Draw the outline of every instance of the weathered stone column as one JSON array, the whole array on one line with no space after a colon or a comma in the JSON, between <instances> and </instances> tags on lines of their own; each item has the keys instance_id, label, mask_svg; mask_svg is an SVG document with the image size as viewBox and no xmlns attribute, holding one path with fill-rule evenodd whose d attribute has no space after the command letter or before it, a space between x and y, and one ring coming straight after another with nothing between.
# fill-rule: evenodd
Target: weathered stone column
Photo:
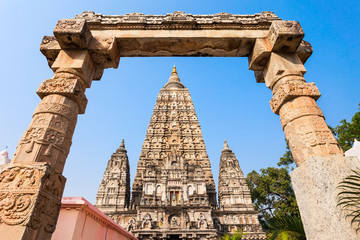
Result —
<instances>
[{"instance_id":1,"label":"weathered stone column","mask_svg":"<svg viewBox=\"0 0 360 240\"><path fill-rule=\"evenodd\" d=\"M93 78L100 78L102 73L101 58L104 50L98 40L93 40L90 31L87 27L85 20L60 20L54 31L55 37L45 37L42 46L42 51L47 53L49 64L54 71L53 77L44 81L36 92L42 100L35 111L30 125L23 135L17 147L16 152L11 164L0 167L0 227L1 239L15 240L46 240L51 238L52 231L54 232L61 204L61 199L66 179L62 175L65 162L70 149L73 134L77 120L77 115L85 112L87 101L85 94L85 89L90 87ZM94 62L92 54L97 51L97 66Z\"/></svg>"},{"instance_id":2,"label":"weathered stone column","mask_svg":"<svg viewBox=\"0 0 360 240\"><path fill-rule=\"evenodd\" d=\"M250 69L255 70L257 81L266 83L273 93L273 97L270 102L271 110L280 116L281 123L297 167L291 174L293 185L307 237L310 240L338 239L349 240L359 239L337 204L337 185L355 166L360 166L358 158L345 158L342 151L332 133L328 127L321 109L316 105L316 100L320 97L320 93L314 83L307 83L303 76L306 71L303 64L312 52L311 46L302 40L303 32L299 24L293 21L274 21L266 39L257 39L252 53L249 59Z\"/></svg>"}]
</instances>

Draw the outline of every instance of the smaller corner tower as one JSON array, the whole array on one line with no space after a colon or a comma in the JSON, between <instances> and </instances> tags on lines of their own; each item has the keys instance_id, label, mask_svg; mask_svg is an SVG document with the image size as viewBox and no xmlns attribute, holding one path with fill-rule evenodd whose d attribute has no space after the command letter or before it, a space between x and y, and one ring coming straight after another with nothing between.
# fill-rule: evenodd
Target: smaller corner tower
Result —
<instances>
[{"instance_id":1,"label":"smaller corner tower","mask_svg":"<svg viewBox=\"0 0 360 240\"><path fill-rule=\"evenodd\" d=\"M238 161L235 155L229 147L225 139L223 149L221 153L219 171L219 180L218 184L219 188L219 204L220 208L225 210L228 209L234 210L234 209L253 210L251 195L245 180L243 173L241 169Z\"/></svg>"},{"instance_id":2,"label":"smaller corner tower","mask_svg":"<svg viewBox=\"0 0 360 240\"><path fill-rule=\"evenodd\" d=\"M127 154L125 147L124 139L123 139L119 148L112 155L109 161L106 169L104 173L103 178L99 187L97 194L95 206L105 213L109 214L115 212L123 210L129 207L130 199L130 171L129 162Z\"/></svg>"}]
</instances>

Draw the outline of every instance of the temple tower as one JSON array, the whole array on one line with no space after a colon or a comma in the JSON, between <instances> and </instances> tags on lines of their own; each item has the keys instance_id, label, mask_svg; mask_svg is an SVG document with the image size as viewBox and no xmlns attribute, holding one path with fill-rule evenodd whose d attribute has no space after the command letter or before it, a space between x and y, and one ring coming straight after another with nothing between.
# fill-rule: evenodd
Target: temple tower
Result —
<instances>
[{"instance_id":1,"label":"temple tower","mask_svg":"<svg viewBox=\"0 0 360 240\"><path fill-rule=\"evenodd\" d=\"M215 186L211 170L210 162L207 154L200 126L189 91L180 81L175 65L167 84L160 90L148 128L138 164L133 186L131 207L134 208L139 205L142 198L151 203L155 198L148 196L148 191L152 192L155 187L154 183L145 183L145 181L152 173L155 178L159 179L160 173L154 171L156 167L164 168L169 167L173 164L181 164L187 167L198 167L205 180L206 197L211 206L217 206L216 197ZM164 201L169 197L171 193L167 192L166 188L163 188L164 194L168 194L161 199ZM179 195L178 197L186 198L186 192ZM178 158L179 162L171 161L172 158Z\"/></svg>"},{"instance_id":2,"label":"temple tower","mask_svg":"<svg viewBox=\"0 0 360 240\"><path fill-rule=\"evenodd\" d=\"M129 163L126 149L125 148L124 139L123 139L119 148L112 155L109 161L106 169L104 173L103 178L99 187L97 194L95 206L105 213L110 215L115 212L129 207L130 199L130 182Z\"/></svg>"},{"instance_id":3,"label":"temple tower","mask_svg":"<svg viewBox=\"0 0 360 240\"><path fill-rule=\"evenodd\" d=\"M252 203L251 196L242 171L240 167L239 162L225 140L223 149L221 153L219 169L219 181L218 185L219 201L219 210L213 211L214 222L219 232L233 232L239 229L247 233L242 239L266 239L258 220L258 214L254 209Z\"/></svg>"},{"instance_id":4,"label":"temple tower","mask_svg":"<svg viewBox=\"0 0 360 240\"><path fill-rule=\"evenodd\" d=\"M219 181L218 185L219 201L219 205L220 209L229 210L227 209L246 210L254 210L251 199L251 195L247 185L242 171L240 167L239 162L225 140L223 149L221 153L219 169Z\"/></svg>"},{"instance_id":5,"label":"temple tower","mask_svg":"<svg viewBox=\"0 0 360 240\"><path fill-rule=\"evenodd\" d=\"M191 239L195 240L208 239L216 240L223 232L232 232L238 229L244 230L248 233L244 239L261 240L266 238L257 219L257 215L252 206L251 198L238 162L235 156L225 143L221 156L219 185L220 189L219 200L221 208L219 208L216 199L216 192L209 159L206 150L200 126L189 91L180 81L176 68L174 66L169 80L160 91L153 112L142 148L133 185L131 202L129 206L123 203L128 203L129 190L110 195L109 191L112 187L112 182L116 183L116 176L120 176L119 172L124 171L128 175L128 168L122 168L115 170L113 159L120 151L128 166L128 162L125 149L120 147L110 160L98 193L97 206L109 216L141 240L154 239ZM117 207L113 205L116 201L120 203ZM120 189L125 189L123 185L119 184Z\"/></svg>"}]
</instances>

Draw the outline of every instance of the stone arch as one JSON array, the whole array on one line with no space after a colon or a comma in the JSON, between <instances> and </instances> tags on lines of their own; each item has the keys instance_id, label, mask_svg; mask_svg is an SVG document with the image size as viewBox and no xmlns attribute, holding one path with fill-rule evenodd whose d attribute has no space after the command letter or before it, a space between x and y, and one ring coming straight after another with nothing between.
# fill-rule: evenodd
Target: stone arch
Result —
<instances>
[{"instance_id":1,"label":"stone arch","mask_svg":"<svg viewBox=\"0 0 360 240\"><path fill-rule=\"evenodd\" d=\"M299 23L295 21L283 21L271 12L264 12L260 14L243 16L229 14L229 18L225 20L216 15L207 15L205 23L203 16L189 14L179 20L174 13L167 16L158 16L144 15L141 20L127 20L122 16L112 16L113 22L108 21L109 16L96 15L90 12L85 12L74 19L63 19L58 22L54 30L55 37L45 36L40 47L54 73L53 78L44 81L37 92L42 100L37 108L30 126L20 140L12 164L24 164L35 169L35 164L39 159L53 166L56 173L61 174L69 151L78 113L84 115L87 103L85 89L90 87L93 80L100 80L104 69L118 67L120 57L145 56L187 56L248 57L250 70L255 71L256 82L264 83L272 90L273 96L270 102L271 111L280 116L281 123L297 166L299 167L315 157L323 159L331 158L343 160L343 153L325 122L323 114L315 102L321 95L314 83L306 83L304 76L306 71L303 65L312 52L311 44L303 41L304 33ZM55 131L45 123L59 116L63 116L61 122L55 125L64 129L53 137L39 141L40 136L36 134L36 128L44 132ZM123 30L137 29L136 35L119 34ZM337 200L320 193L317 198L333 202ZM163 44L159 44L159 36L153 30L164 31ZM193 36L184 35L184 30L192 31L195 22L197 28ZM163 52L163 45L171 38L171 48ZM125 49L119 50L118 41L129 42ZM173 31L167 31L171 22L175 22ZM0 186L8 194L15 190ZM310 217L316 220L318 212L314 211ZM336 233L329 227L325 224L326 232ZM145 33L148 41L138 41ZM198 119L190 115L182 117L186 119ZM63 192L64 185L53 191ZM146 25L144 29L137 28L139 23ZM298 129L299 125L304 126L305 132ZM336 217L327 221L342 221ZM98 31L93 31L91 27L96 25ZM333 215L327 213L327 208L322 216ZM211 23L223 23L213 27ZM39 151L33 152L35 144ZM40 198L31 207L38 205ZM100 38L99 34L106 36L106 39ZM169 95L164 95L163 99L169 99ZM166 116L162 115L161 119L166 120ZM70 87L64 87L64 81ZM195 108L189 103L189 109ZM155 132L149 127L149 133ZM53 214L54 221L58 214ZM341 235L333 238L342 239ZM6 228L14 227L7 224ZM28 210L33 214L33 208ZM110 30L108 35L103 33ZM95 38L98 44L93 43ZM24 229L32 226L23 226Z\"/></svg>"}]
</instances>

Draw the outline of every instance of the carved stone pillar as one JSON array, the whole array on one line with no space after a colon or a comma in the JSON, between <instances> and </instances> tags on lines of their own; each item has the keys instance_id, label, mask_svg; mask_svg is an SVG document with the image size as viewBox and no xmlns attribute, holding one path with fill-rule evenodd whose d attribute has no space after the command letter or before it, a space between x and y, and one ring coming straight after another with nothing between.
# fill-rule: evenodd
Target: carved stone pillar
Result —
<instances>
[{"instance_id":1,"label":"carved stone pillar","mask_svg":"<svg viewBox=\"0 0 360 240\"><path fill-rule=\"evenodd\" d=\"M329 129L326 123L322 112L315 102L321 95L314 83L306 83L303 76L305 69L298 55L294 53L271 53L268 63L263 71L265 83L272 90L273 96L270 102L270 106L274 113L279 114L282 126L297 166L301 165L305 160L313 156L344 155L332 133Z\"/></svg>"},{"instance_id":2,"label":"carved stone pillar","mask_svg":"<svg viewBox=\"0 0 360 240\"><path fill-rule=\"evenodd\" d=\"M42 100L34 112L32 121L20 140L11 164L0 168L0 230L2 238L10 240L21 239L42 240L50 239L55 228L61 204L61 199L66 179L62 175L65 162L70 149L73 134L77 120L77 115L85 112L87 101L84 90L89 87L96 71L95 66L88 50L84 49L67 49L57 51L56 60L51 62L51 67L54 71L53 77L44 81L36 92ZM83 21L75 21L75 26L80 28L80 32L73 28L71 32L67 26L73 22L63 24L60 20L53 33L56 33L59 27L63 30L62 35L69 31L67 41L72 41L84 47L81 42L89 43L89 36L83 28L87 24Z\"/></svg>"},{"instance_id":3,"label":"carved stone pillar","mask_svg":"<svg viewBox=\"0 0 360 240\"><path fill-rule=\"evenodd\" d=\"M0 232L4 233L7 239L50 239L55 228L61 204L61 199L66 179L61 175L71 144L71 140L75 127L78 113L84 113L87 101L84 93L86 88L90 86L94 72L94 65L87 50L61 50L52 67L55 72L53 78L45 80L40 86L37 93L42 99L35 111L30 125L23 135L17 147L15 155L11 164L0 169Z\"/></svg>"},{"instance_id":4,"label":"carved stone pillar","mask_svg":"<svg viewBox=\"0 0 360 240\"><path fill-rule=\"evenodd\" d=\"M306 71L303 65L312 52L311 45L301 39L304 35L299 24L293 21L273 22L268 35L265 39L257 39L252 52L249 57L250 69L254 70L257 82L265 82L266 86L270 88L273 94L270 104L272 111L280 116L280 120L287 140L297 167L291 174L292 181L307 238L311 240L319 240L326 239L333 240L338 239L349 240L360 239L337 205L338 183L355 167L360 165L359 158L346 158L333 135L326 124L324 116L320 108L316 105L316 100L320 97L320 93L314 83L307 83L303 77Z\"/></svg>"}]
</instances>

